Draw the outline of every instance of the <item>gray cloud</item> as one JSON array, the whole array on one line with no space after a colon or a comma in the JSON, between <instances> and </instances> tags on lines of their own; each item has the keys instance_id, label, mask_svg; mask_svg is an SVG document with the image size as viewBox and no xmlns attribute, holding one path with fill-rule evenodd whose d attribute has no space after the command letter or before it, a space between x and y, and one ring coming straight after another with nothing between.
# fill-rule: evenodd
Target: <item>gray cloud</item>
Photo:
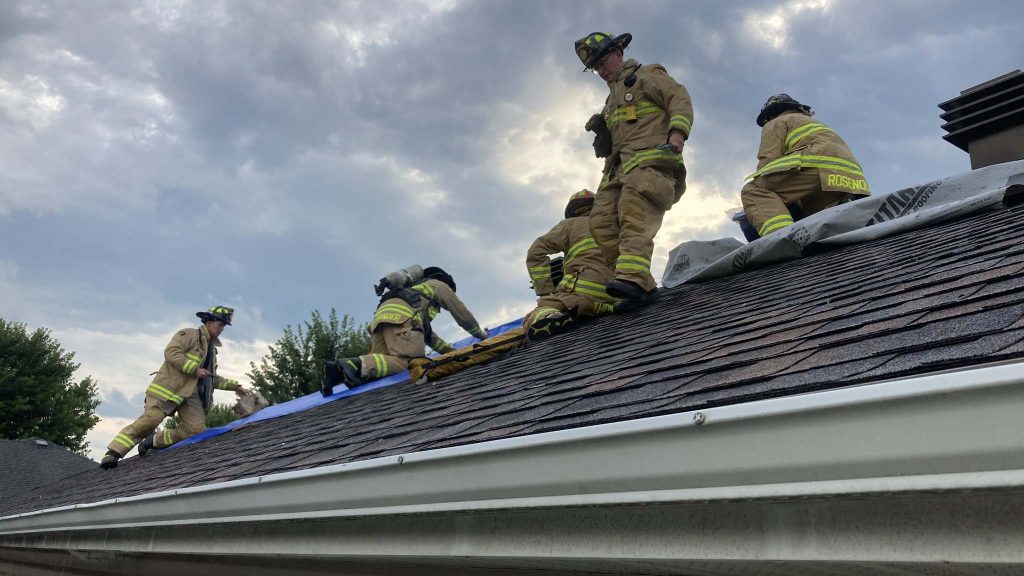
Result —
<instances>
[{"instance_id":1,"label":"gray cloud","mask_svg":"<svg viewBox=\"0 0 1024 576\"><path fill-rule=\"evenodd\" d=\"M130 398L118 389L112 389L102 398L101 403L97 409L97 413L105 417L122 418L134 418L142 414L145 398L145 390L141 391L131 397Z\"/></svg>"},{"instance_id":2,"label":"gray cloud","mask_svg":"<svg viewBox=\"0 0 1024 576\"><path fill-rule=\"evenodd\" d=\"M593 29L635 34L629 56L664 64L692 93L698 114L688 152L691 193L717 205L737 204L742 175L753 166L758 133L752 119L767 95L784 89L809 102L852 143L876 189L881 191L968 168L965 155L941 141L936 104L968 86L1014 68L1021 11L1013 3L985 2L961 14L957 2L828 3L826 9L796 10L794 2L633 3L627 12L614 2L470 2L439 6L411 3L221 3L4 4L0 9L0 220L0 256L16 262L22 282L42 287L63 310L42 322L110 322L111 310L159 310L162 318L205 299L231 300L260 310L261 331L271 332L330 305L366 320L375 304L368 286L386 270L416 262L444 265L455 273L468 303L483 316L531 301L521 255L529 241L556 221L563 197L579 187L596 185L596 164L580 126L603 98L600 80L581 72L570 43ZM677 206L672 240L738 233L716 207L694 222ZM779 48L752 23L777 13L784 23L773 29Z\"/></svg>"}]
</instances>

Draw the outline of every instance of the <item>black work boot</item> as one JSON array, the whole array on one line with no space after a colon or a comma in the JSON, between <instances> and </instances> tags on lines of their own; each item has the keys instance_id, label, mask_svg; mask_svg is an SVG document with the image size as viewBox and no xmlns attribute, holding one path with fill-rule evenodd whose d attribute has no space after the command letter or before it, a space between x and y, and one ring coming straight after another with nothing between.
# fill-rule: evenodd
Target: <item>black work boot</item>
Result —
<instances>
[{"instance_id":1,"label":"black work boot","mask_svg":"<svg viewBox=\"0 0 1024 576\"><path fill-rule=\"evenodd\" d=\"M117 467L118 463L122 456L112 450L108 450L102 459L101 458L100 467L103 469L109 469Z\"/></svg>"},{"instance_id":2,"label":"black work boot","mask_svg":"<svg viewBox=\"0 0 1024 576\"><path fill-rule=\"evenodd\" d=\"M326 361L324 365L324 377L321 386L321 393L323 397L328 397L332 395L334 386L344 381L344 377L338 361Z\"/></svg>"},{"instance_id":3,"label":"black work boot","mask_svg":"<svg viewBox=\"0 0 1024 576\"><path fill-rule=\"evenodd\" d=\"M616 279L606 284L606 293L613 297L624 299L638 299L643 297L646 293L644 289L634 282L620 279Z\"/></svg>"},{"instance_id":4,"label":"black work boot","mask_svg":"<svg viewBox=\"0 0 1024 576\"><path fill-rule=\"evenodd\" d=\"M154 448L154 434L150 434L141 441L138 446L138 453L140 457L145 456L148 451Z\"/></svg>"},{"instance_id":5,"label":"black work boot","mask_svg":"<svg viewBox=\"0 0 1024 576\"><path fill-rule=\"evenodd\" d=\"M640 295L635 295L627 297L615 305L614 310L617 313L625 313L634 311L653 302L656 298L657 287L646 293L637 285L627 281L621 281L625 284L630 284L638 289ZM606 292L611 293L611 282ZM618 279L612 282L621 282ZM637 294L634 290L633 294Z\"/></svg>"},{"instance_id":6,"label":"black work boot","mask_svg":"<svg viewBox=\"0 0 1024 576\"><path fill-rule=\"evenodd\" d=\"M554 313L536 320L529 328L527 336L529 340L541 340L562 332L566 330L574 323L575 319L572 315L564 313Z\"/></svg>"},{"instance_id":7,"label":"black work boot","mask_svg":"<svg viewBox=\"0 0 1024 576\"><path fill-rule=\"evenodd\" d=\"M352 358L343 358L339 361L344 377L346 385L351 388L365 383L361 376L362 364L360 357L354 357Z\"/></svg>"}]
</instances>

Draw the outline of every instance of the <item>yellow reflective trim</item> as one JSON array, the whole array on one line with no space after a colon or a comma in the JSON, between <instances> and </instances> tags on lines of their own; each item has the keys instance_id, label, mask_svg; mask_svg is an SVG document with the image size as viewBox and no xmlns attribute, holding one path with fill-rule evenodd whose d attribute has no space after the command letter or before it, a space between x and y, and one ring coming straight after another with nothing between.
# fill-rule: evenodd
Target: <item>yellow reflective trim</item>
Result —
<instances>
[{"instance_id":1,"label":"yellow reflective trim","mask_svg":"<svg viewBox=\"0 0 1024 576\"><path fill-rule=\"evenodd\" d=\"M575 287L575 291L589 297L614 303L621 300L609 295L608 295L603 285L598 285L598 287L588 286L578 283Z\"/></svg>"},{"instance_id":2,"label":"yellow reflective trim","mask_svg":"<svg viewBox=\"0 0 1024 576\"><path fill-rule=\"evenodd\" d=\"M164 447L170 446L173 442L173 432L169 429L165 429L163 432Z\"/></svg>"},{"instance_id":3,"label":"yellow reflective trim","mask_svg":"<svg viewBox=\"0 0 1024 576\"><path fill-rule=\"evenodd\" d=\"M386 317L412 317L415 313L410 309L386 308L377 311L374 316L376 318L388 316Z\"/></svg>"},{"instance_id":4,"label":"yellow reflective trim","mask_svg":"<svg viewBox=\"0 0 1024 576\"><path fill-rule=\"evenodd\" d=\"M374 321L391 321L400 322L412 317L415 315L415 311L410 307L403 304L395 303L380 306L374 314Z\"/></svg>"},{"instance_id":5,"label":"yellow reflective trim","mask_svg":"<svg viewBox=\"0 0 1024 576\"><path fill-rule=\"evenodd\" d=\"M794 224L794 221L791 215L787 214L783 214L770 218L763 223L758 233L763 236L774 231Z\"/></svg>"},{"instance_id":6,"label":"yellow reflective trim","mask_svg":"<svg viewBox=\"0 0 1024 576\"><path fill-rule=\"evenodd\" d=\"M435 290L430 286L424 283L415 285L411 288L419 292L425 296L430 299L435 299L436 295Z\"/></svg>"},{"instance_id":7,"label":"yellow reflective trim","mask_svg":"<svg viewBox=\"0 0 1024 576\"><path fill-rule=\"evenodd\" d=\"M792 168L799 167L801 164L799 156L784 156L778 159L773 160L745 178L747 180L760 176L772 171L780 171Z\"/></svg>"},{"instance_id":8,"label":"yellow reflective trim","mask_svg":"<svg viewBox=\"0 0 1024 576\"><path fill-rule=\"evenodd\" d=\"M676 127L681 128L688 136L691 128L691 120L685 116L681 115L673 115L670 119L670 128Z\"/></svg>"},{"instance_id":9,"label":"yellow reflective trim","mask_svg":"<svg viewBox=\"0 0 1024 576\"><path fill-rule=\"evenodd\" d=\"M787 153L801 140L805 137L811 134L822 131L833 131L827 126L820 123L810 123L793 130L787 135L785 142L785 148Z\"/></svg>"},{"instance_id":10,"label":"yellow reflective trim","mask_svg":"<svg viewBox=\"0 0 1024 576\"><path fill-rule=\"evenodd\" d=\"M830 156L806 155L797 154L790 156L784 156L769 163L754 173L746 177L747 180L773 172L786 170L797 167L818 168L845 172L859 176L863 176L860 166L850 161Z\"/></svg>"},{"instance_id":11,"label":"yellow reflective trim","mask_svg":"<svg viewBox=\"0 0 1024 576\"><path fill-rule=\"evenodd\" d=\"M550 316L554 314L560 314L563 312L561 310L549 307L539 307L534 311L533 318L533 323L543 318Z\"/></svg>"},{"instance_id":12,"label":"yellow reflective trim","mask_svg":"<svg viewBox=\"0 0 1024 576\"><path fill-rule=\"evenodd\" d=\"M640 117L663 112L663 109L653 102L647 101L641 101L627 105L622 105L609 115L606 121L607 125L610 126L622 120L632 120Z\"/></svg>"},{"instance_id":13,"label":"yellow reflective trim","mask_svg":"<svg viewBox=\"0 0 1024 576\"><path fill-rule=\"evenodd\" d=\"M638 263L647 265L649 267L651 262L649 259L641 256L633 255L620 255L617 259L617 263L626 262Z\"/></svg>"},{"instance_id":14,"label":"yellow reflective trim","mask_svg":"<svg viewBox=\"0 0 1024 576\"><path fill-rule=\"evenodd\" d=\"M600 283L579 279L576 275L568 274L563 279L560 285L571 291L577 292L594 298L614 302L621 301L619 299L607 294L605 285Z\"/></svg>"},{"instance_id":15,"label":"yellow reflective trim","mask_svg":"<svg viewBox=\"0 0 1024 576\"><path fill-rule=\"evenodd\" d=\"M581 252L591 249L596 249L598 246L596 242L592 237L588 236L575 244L566 252L566 265L570 261L578 257Z\"/></svg>"},{"instance_id":16,"label":"yellow reflective trim","mask_svg":"<svg viewBox=\"0 0 1024 576\"><path fill-rule=\"evenodd\" d=\"M156 395L169 401L179 404L184 401L184 398L176 394L156 383L151 383L148 390L153 392Z\"/></svg>"},{"instance_id":17,"label":"yellow reflective trim","mask_svg":"<svg viewBox=\"0 0 1024 576\"><path fill-rule=\"evenodd\" d=\"M377 310L378 311L384 310L391 311L408 312L406 313L412 314L415 312L413 308L403 303L388 303L380 306Z\"/></svg>"},{"instance_id":18,"label":"yellow reflective trim","mask_svg":"<svg viewBox=\"0 0 1024 576\"><path fill-rule=\"evenodd\" d=\"M836 157L815 155L807 155L805 154L800 157L805 160L835 163L856 170L861 170L860 166L854 162Z\"/></svg>"},{"instance_id":19,"label":"yellow reflective trim","mask_svg":"<svg viewBox=\"0 0 1024 576\"><path fill-rule=\"evenodd\" d=\"M650 273L650 260L644 257L629 255L620 255L617 260L615 268L617 270L636 270L647 273Z\"/></svg>"},{"instance_id":20,"label":"yellow reflective trim","mask_svg":"<svg viewBox=\"0 0 1024 576\"><path fill-rule=\"evenodd\" d=\"M187 374L191 374L195 372L197 367L198 369L199 363L193 360L189 359L185 363L182 369L183 372Z\"/></svg>"},{"instance_id":21,"label":"yellow reflective trim","mask_svg":"<svg viewBox=\"0 0 1024 576\"><path fill-rule=\"evenodd\" d=\"M534 267L527 268L532 279L549 279L551 276L551 270L549 265L544 266Z\"/></svg>"},{"instance_id":22,"label":"yellow reflective trim","mask_svg":"<svg viewBox=\"0 0 1024 576\"><path fill-rule=\"evenodd\" d=\"M669 159L681 165L684 163L681 155L671 150L652 149L637 153L622 165L622 173L626 174L636 167L642 162L649 160L662 159Z\"/></svg>"},{"instance_id":23,"label":"yellow reflective trim","mask_svg":"<svg viewBox=\"0 0 1024 576\"><path fill-rule=\"evenodd\" d=\"M129 449L130 449L136 445L133 439L123 434L118 433L114 438L114 442L115 441Z\"/></svg>"},{"instance_id":24,"label":"yellow reflective trim","mask_svg":"<svg viewBox=\"0 0 1024 576\"><path fill-rule=\"evenodd\" d=\"M375 360L377 371L377 378L383 378L387 373L387 363L382 354L373 354Z\"/></svg>"}]
</instances>

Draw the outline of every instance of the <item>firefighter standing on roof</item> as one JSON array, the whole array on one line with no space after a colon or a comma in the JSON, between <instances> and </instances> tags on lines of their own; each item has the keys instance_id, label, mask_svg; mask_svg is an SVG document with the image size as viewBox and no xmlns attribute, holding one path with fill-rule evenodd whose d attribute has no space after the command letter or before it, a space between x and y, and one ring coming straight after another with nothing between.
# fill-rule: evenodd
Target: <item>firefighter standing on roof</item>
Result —
<instances>
[{"instance_id":1,"label":"firefighter standing on roof","mask_svg":"<svg viewBox=\"0 0 1024 576\"><path fill-rule=\"evenodd\" d=\"M795 223L788 206L797 204L805 217L844 202L868 196L870 189L859 164L844 140L827 125L814 119L812 109L785 94L779 94L768 98L755 121L762 129L757 168L741 191L741 198L746 216L760 237Z\"/></svg>"},{"instance_id":2,"label":"firefighter standing on roof","mask_svg":"<svg viewBox=\"0 0 1024 576\"><path fill-rule=\"evenodd\" d=\"M152 448L163 448L206 430L206 413L210 406L212 389L201 398L199 387L204 380L216 389L233 391L240 396L247 392L237 381L217 376L216 348L222 346L219 337L226 325L231 325L233 309L217 305L208 311L195 313L202 321L200 328L185 328L175 334L164 350L164 361L146 392L144 412L140 417L120 431L108 445L108 451L101 461L101 468L113 468L124 455L138 444L140 456ZM182 426L173 430L166 429L158 434L152 434L163 420L174 413L179 415Z\"/></svg>"},{"instance_id":3,"label":"firefighter standing on roof","mask_svg":"<svg viewBox=\"0 0 1024 576\"><path fill-rule=\"evenodd\" d=\"M648 301L657 284L650 271L655 236L661 226L664 214L679 200L685 189L685 170L681 153L693 121L693 110L688 91L673 79L661 65L642 65L635 60L623 61L623 52L631 41L630 33L615 37L606 33L593 33L575 42L575 50L584 66L599 75L608 85L610 92L601 115L588 122L586 129L596 131L595 152L606 160L602 182L590 218L591 232L615 274L615 279L607 285L607 293L627 300L620 309L635 307Z\"/></svg>"},{"instance_id":4,"label":"firefighter standing on roof","mask_svg":"<svg viewBox=\"0 0 1024 576\"><path fill-rule=\"evenodd\" d=\"M424 356L426 344L439 353L451 352L454 348L433 332L430 323L442 309L448 310L459 325L473 336L481 340L486 339L487 334L455 293L456 287L454 279L441 268L414 266L399 272L413 271L405 276L407 282L386 282L391 275L383 279L379 292L383 296L369 327L371 334L370 353L354 358L343 358L325 363L325 376L321 391L325 397L331 395L336 384L343 382L350 387L407 370L410 360ZM382 292L385 284L389 291Z\"/></svg>"},{"instance_id":5,"label":"firefighter standing on roof","mask_svg":"<svg viewBox=\"0 0 1024 576\"><path fill-rule=\"evenodd\" d=\"M595 196L588 189L572 194L565 210L565 218L531 244L527 254L526 264L538 299L536 308L524 317L524 326L530 339L538 340L564 330L579 318L610 313L618 299L608 295L604 286L615 278L590 232L589 219ZM558 285L553 286L549 254L563 253L563 276Z\"/></svg>"}]
</instances>

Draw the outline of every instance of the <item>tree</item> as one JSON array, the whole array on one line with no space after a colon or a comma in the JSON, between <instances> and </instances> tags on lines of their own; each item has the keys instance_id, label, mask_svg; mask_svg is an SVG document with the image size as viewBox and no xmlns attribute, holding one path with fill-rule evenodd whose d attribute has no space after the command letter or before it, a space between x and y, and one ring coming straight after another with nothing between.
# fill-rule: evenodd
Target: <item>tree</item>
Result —
<instances>
[{"instance_id":1,"label":"tree","mask_svg":"<svg viewBox=\"0 0 1024 576\"><path fill-rule=\"evenodd\" d=\"M99 420L94 411L99 404L97 387L90 375L77 382L72 378L80 365L73 361L74 354L63 350L59 342L44 327L28 334L25 324L8 322L0 318L0 430L6 440L39 437L86 456L88 449L86 434Z\"/></svg>"},{"instance_id":2,"label":"tree","mask_svg":"<svg viewBox=\"0 0 1024 576\"><path fill-rule=\"evenodd\" d=\"M213 428L225 425L237 419L232 406L227 404L214 403L206 415L206 424L207 428ZM164 420L164 427L168 429L178 429L181 425L179 416L177 414Z\"/></svg>"},{"instance_id":3,"label":"tree","mask_svg":"<svg viewBox=\"0 0 1024 576\"><path fill-rule=\"evenodd\" d=\"M336 311L332 307L328 320L324 321L319 311L313 311L309 321L304 322L305 331L301 325L294 331L290 325L285 327L284 334L270 349L269 355L261 359L260 367L250 362L251 371L248 375L254 388L260 391L271 405L319 391L323 377L323 362L341 357L350 357L368 353L370 337L365 325L358 325L347 314L339 321Z\"/></svg>"}]
</instances>

